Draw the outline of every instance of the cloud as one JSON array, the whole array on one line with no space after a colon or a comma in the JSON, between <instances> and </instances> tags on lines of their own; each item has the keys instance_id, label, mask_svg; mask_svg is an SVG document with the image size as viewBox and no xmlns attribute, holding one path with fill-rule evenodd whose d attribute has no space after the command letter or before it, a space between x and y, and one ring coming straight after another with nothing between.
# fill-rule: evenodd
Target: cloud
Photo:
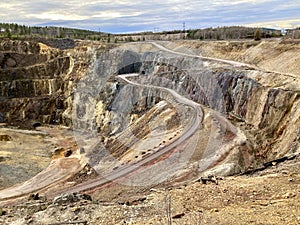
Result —
<instances>
[{"instance_id":1,"label":"cloud","mask_svg":"<svg viewBox=\"0 0 300 225\"><path fill-rule=\"evenodd\" d=\"M300 26L300 17L299 19L285 20L279 20L263 22L254 23L246 24L246 26L253 27L272 27L277 29L288 28L296 28Z\"/></svg>"},{"instance_id":2,"label":"cloud","mask_svg":"<svg viewBox=\"0 0 300 225\"><path fill-rule=\"evenodd\" d=\"M51 25L68 26L86 29L98 30L100 27L102 31L115 32L129 32L149 30L156 28L163 30L182 29L182 24L185 20L187 28L197 28L221 26L252 24L260 24L275 27L284 25L286 26L299 25L300 2L289 0L213 0L209 1L199 0L167 0L163 1L159 0L146 0L142 1L128 0L117 0L113 1L103 0L93 0L89 1L75 0L54 0L50 1L42 0L33 0L24 2L23 0L1 0L0 15L3 22L15 22L30 25ZM292 22L280 22L282 21L294 21Z\"/></svg>"}]
</instances>

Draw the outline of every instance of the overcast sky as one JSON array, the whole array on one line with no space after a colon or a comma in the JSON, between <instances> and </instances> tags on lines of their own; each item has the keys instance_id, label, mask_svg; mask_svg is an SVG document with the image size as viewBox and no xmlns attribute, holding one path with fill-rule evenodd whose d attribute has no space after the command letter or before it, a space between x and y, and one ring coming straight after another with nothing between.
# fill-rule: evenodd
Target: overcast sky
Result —
<instances>
[{"instance_id":1,"label":"overcast sky","mask_svg":"<svg viewBox=\"0 0 300 225\"><path fill-rule=\"evenodd\" d=\"M58 0L1 0L0 5L0 10L1 22L13 22L27 25L46 26L60 26L78 28L117 33L124 32L153 31L158 31L179 29L183 29L183 21L186 25L186 29L236 25L245 25L260 26L278 28L288 28L300 26L300 0L195 0L145 0L141 1L135 0Z\"/></svg>"}]
</instances>

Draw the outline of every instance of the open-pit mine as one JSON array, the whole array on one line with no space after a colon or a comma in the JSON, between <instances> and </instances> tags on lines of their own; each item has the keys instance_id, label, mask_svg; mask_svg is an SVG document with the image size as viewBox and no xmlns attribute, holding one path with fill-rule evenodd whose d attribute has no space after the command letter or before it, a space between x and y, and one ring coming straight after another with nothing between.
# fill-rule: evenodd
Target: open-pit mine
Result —
<instances>
[{"instance_id":1,"label":"open-pit mine","mask_svg":"<svg viewBox=\"0 0 300 225\"><path fill-rule=\"evenodd\" d=\"M300 216L300 41L281 39L257 41L155 41L114 44L92 41L71 41L57 40L55 47L35 40L14 40L2 39L0 44L0 224L300 224Z\"/></svg>"}]
</instances>

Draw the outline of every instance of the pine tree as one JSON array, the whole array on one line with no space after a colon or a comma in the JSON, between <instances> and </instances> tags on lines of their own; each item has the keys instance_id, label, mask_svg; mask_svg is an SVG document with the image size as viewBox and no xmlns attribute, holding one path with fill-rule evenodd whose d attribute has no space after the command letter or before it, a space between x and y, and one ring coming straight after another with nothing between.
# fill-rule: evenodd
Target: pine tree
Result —
<instances>
[{"instance_id":1,"label":"pine tree","mask_svg":"<svg viewBox=\"0 0 300 225\"><path fill-rule=\"evenodd\" d=\"M11 38L11 33L9 27L6 27L5 34L5 35L7 38Z\"/></svg>"}]
</instances>

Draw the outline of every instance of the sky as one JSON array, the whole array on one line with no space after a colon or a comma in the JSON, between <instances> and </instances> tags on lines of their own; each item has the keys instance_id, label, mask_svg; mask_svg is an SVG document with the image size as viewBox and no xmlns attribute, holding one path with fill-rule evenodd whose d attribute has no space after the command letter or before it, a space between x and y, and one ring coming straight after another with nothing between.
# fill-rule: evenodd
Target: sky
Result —
<instances>
[{"instance_id":1,"label":"sky","mask_svg":"<svg viewBox=\"0 0 300 225\"><path fill-rule=\"evenodd\" d=\"M143 1L133 0L53 0L1 0L0 5L0 22L16 23L33 26L56 26L76 28L115 33L124 33L146 31L182 30L184 21L186 29L191 29L224 26L240 25L275 28L279 29L284 28L295 28L300 26L300 0L190 0L145 0Z\"/></svg>"}]
</instances>

